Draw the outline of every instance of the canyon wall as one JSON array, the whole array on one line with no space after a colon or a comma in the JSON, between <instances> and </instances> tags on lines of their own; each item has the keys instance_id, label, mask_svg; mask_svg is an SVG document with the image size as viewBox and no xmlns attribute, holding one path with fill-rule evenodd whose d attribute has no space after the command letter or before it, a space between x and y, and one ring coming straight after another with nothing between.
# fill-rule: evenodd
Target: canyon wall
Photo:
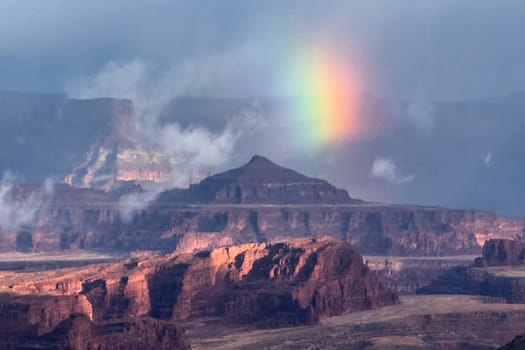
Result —
<instances>
[{"instance_id":1,"label":"canyon wall","mask_svg":"<svg viewBox=\"0 0 525 350\"><path fill-rule=\"evenodd\" d=\"M19 295L44 294L79 298L86 307L83 313L93 320L100 321L125 317L151 316L160 319L183 320L196 317L211 316L220 316L235 322L243 322L252 319L258 322L291 324L316 322L320 317L329 316L391 304L397 301L395 294L384 288L363 264L361 256L347 243L324 238L295 240L290 243L272 243L240 245L200 252L195 255L177 254L166 257L92 266L60 274L43 274L25 275L23 284L19 280L22 275L15 273L3 273L2 291Z\"/></svg>"},{"instance_id":2,"label":"canyon wall","mask_svg":"<svg viewBox=\"0 0 525 350\"><path fill-rule=\"evenodd\" d=\"M102 98L83 100L67 98L61 95L21 93L15 92L0 92L0 158L2 162L0 172L9 171L25 181L32 183L40 183L49 178L76 186L109 189L123 182L132 180L141 183L170 183L172 168L170 161L160 153L153 143L143 138L136 128L132 102L128 100L109 98Z\"/></svg>"},{"instance_id":3,"label":"canyon wall","mask_svg":"<svg viewBox=\"0 0 525 350\"><path fill-rule=\"evenodd\" d=\"M51 202L45 204L37 211L34 223L15 230L8 230L0 234L0 251L53 251L87 249L108 249L125 251L142 250L157 250L187 252L234 244L270 242L294 238L327 236L348 241L365 254L411 256L440 256L464 254L480 254L484 241L493 238L521 238L523 234L523 223L500 217L492 212L404 206L361 204L251 205L218 205L212 204L182 205L153 203L146 207L125 216L118 201L105 192L60 186Z\"/></svg>"},{"instance_id":4,"label":"canyon wall","mask_svg":"<svg viewBox=\"0 0 525 350\"><path fill-rule=\"evenodd\" d=\"M487 241L483 248L483 256L477 259L469 266L458 266L451 269L433 281L427 286L420 288L417 292L421 294L462 294L483 295L502 298L511 303L525 303L525 266L520 263L522 254L522 243L517 241L498 239Z\"/></svg>"},{"instance_id":5,"label":"canyon wall","mask_svg":"<svg viewBox=\"0 0 525 350\"><path fill-rule=\"evenodd\" d=\"M91 265L87 267L26 273L0 272L0 345L6 349L24 348L103 349L138 349L145 346L161 349L186 349L184 338L175 322L198 319L204 317L218 317L228 324L269 327L316 323L321 318L398 303L397 295L384 287L364 265L361 257L348 243L327 239L303 239L285 243L250 244L205 251L192 255L146 256L116 263Z\"/></svg>"}]
</instances>

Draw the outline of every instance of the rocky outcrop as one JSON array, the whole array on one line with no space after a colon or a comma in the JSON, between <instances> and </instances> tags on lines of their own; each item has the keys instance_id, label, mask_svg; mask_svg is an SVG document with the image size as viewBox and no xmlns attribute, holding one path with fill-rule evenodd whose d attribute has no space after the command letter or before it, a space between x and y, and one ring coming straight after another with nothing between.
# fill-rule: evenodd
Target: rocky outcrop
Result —
<instances>
[{"instance_id":1,"label":"rocky outcrop","mask_svg":"<svg viewBox=\"0 0 525 350\"><path fill-rule=\"evenodd\" d=\"M234 246L199 253L195 255L178 255L90 267L71 271L66 274L54 275L39 273L24 275L24 282L20 282L20 274L6 274L1 283L2 290L19 295L45 294L68 298L79 298L87 308L82 313L95 322L146 316L168 320L183 320L209 316L221 317L235 323L248 323L266 326L299 324L316 322L320 318L392 304L397 301L396 295L381 285L375 277L363 264L361 256L347 243L326 239L317 240L303 239L291 243L257 244ZM54 328L63 318L50 323L46 330ZM74 311L64 313L66 317L70 314Z\"/></svg>"},{"instance_id":2,"label":"rocky outcrop","mask_svg":"<svg viewBox=\"0 0 525 350\"><path fill-rule=\"evenodd\" d=\"M244 166L211 176L185 190L174 190L165 192L156 200L155 205L174 205L179 206L183 204L271 204L275 205L284 204L296 204L300 205L311 204L344 204L361 203L362 201L350 198L346 191L335 187L323 180L307 177L292 170L277 165L266 158L256 155Z\"/></svg>"},{"instance_id":3,"label":"rocky outcrop","mask_svg":"<svg viewBox=\"0 0 525 350\"><path fill-rule=\"evenodd\" d=\"M524 335L520 335L507 344L497 349L498 350L520 350L525 349L525 337Z\"/></svg>"},{"instance_id":4,"label":"rocky outcrop","mask_svg":"<svg viewBox=\"0 0 525 350\"><path fill-rule=\"evenodd\" d=\"M487 241L483 247L482 258L476 262L477 265L486 266L516 266L524 264L525 254L525 248L521 241L506 239L492 239Z\"/></svg>"},{"instance_id":5,"label":"rocky outcrop","mask_svg":"<svg viewBox=\"0 0 525 350\"><path fill-rule=\"evenodd\" d=\"M0 166L0 174L7 170L23 177L26 181L39 183L48 178L64 179L66 183L76 186L108 189L124 181L132 180L143 183L171 183L171 164L152 143L142 137L136 127L132 102L128 100L109 98L101 98L85 100L71 99L61 95L22 93L14 92L0 92L0 158L3 162Z\"/></svg>"},{"instance_id":6,"label":"rocky outcrop","mask_svg":"<svg viewBox=\"0 0 525 350\"><path fill-rule=\"evenodd\" d=\"M363 264L361 256L347 243L325 239L317 240L305 239L287 243L262 244L223 248L212 251L209 257L192 265L187 269L173 313L173 317L179 319L205 315L213 311L234 322L256 322L264 325L308 323L315 322L320 318L394 303L397 299L393 293L384 288Z\"/></svg>"},{"instance_id":7,"label":"rocky outcrop","mask_svg":"<svg viewBox=\"0 0 525 350\"><path fill-rule=\"evenodd\" d=\"M414 294L419 289L430 284L454 268L459 267L467 267L472 265L473 256L458 256L432 257L406 257L384 256L364 256L364 260L366 265L378 278L383 284L400 295Z\"/></svg>"},{"instance_id":8,"label":"rocky outcrop","mask_svg":"<svg viewBox=\"0 0 525 350\"><path fill-rule=\"evenodd\" d=\"M32 323L27 320L18 320L9 319L9 323L3 322L0 330L0 346L5 350L18 349L34 349L91 350L160 349L167 349L185 350L190 348L186 343L182 332L174 324L169 322L146 318L139 319L135 318L120 320L107 321L103 323L94 323L86 314L72 313L53 326L49 331L38 330L40 323ZM53 308L41 308L41 312L52 313ZM23 304L19 304L17 311L23 310ZM8 317L0 316L3 321ZM58 300L63 298L54 298Z\"/></svg>"},{"instance_id":9,"label":"rocky outcrop","mask_svg":"<svg viewBox=\"0 0 525 350\"><path fill-rule=\"evenodd\" d=\"M397 296L381 285L363 264L361 256L347 243L328 239L304 239L286 243L241 245L201 252L194 255L144 256L123 262L94 265L82 268L28 273L3 272L0 279L0 348L5 349L107 349L187 349L184 337L174 322L207 317L220 317L225 323L268 327L315 323L321 318L393 304L398 301Z\"/></svg>"},{"instance_id":10,"label":"rocky outcrop","mask_svg":"<svg viewBox=\"0 0 525 350\"><path fill-rule=\"evenodd\" d=\"M180 189L164 192L148 204L152 197L139 186L129 183L109 192L59 185L54 187L52 196L33 208L35 219L17 230L11 230L0 235L0 250L43 251L86 249L108 249L128 251L139 249L190 252L234 244L270 242L296 238L328 236L350 242L365 254L412 256L436 256L466 254L479 254L484 241L493 238L523 238L523 222L503 218L492 212L370 203L352 199L345 190L338 189L323 180L313 179L281 167L260 156L255 156L243 167L212 176L185 190Z\"/></svg>"},{"instance_id":11,"label":"rocky outcrop","mask_svg":"<svg viewBox=\"0 0 525 350\"><path fill-rule=\"evenodd\" d=\"M122 321L107 322L100 324L93 323L86 316L79 314L73 314L62 322L51 332L39 336L34 340L23 343L23 349L61 349L84 350L118 350L167 349L185 350L190 348L183 339L182 333L173 323L151 319L130 319Z\"/></svg>"},{"instance_id":12,"label":"rocky outcrop","mask_svg":"<svg viewBox=\"0 0 525 350\"><path fill-rule=\"evenodd\" d=\"M511 303L525 303L525 270L523 266L517 266L522 260L523 252L522 243L514 241L497 239L499 240L491 240L486 242L483 249L483 256L479 258L470 266L458 266L451 269L435 280L428 285L421 288L417 291L420 294L464 294L483 295L502 298Z\"/></svg>"}]
</instances>

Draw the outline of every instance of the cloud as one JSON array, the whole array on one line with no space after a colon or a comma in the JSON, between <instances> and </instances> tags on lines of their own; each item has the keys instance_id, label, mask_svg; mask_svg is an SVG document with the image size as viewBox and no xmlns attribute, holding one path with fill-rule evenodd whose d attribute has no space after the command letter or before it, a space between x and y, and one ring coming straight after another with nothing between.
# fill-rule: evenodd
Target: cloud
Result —
<instances>
[{"instance_id":1,"label":"cloud","mask_svg":"<svg viewBox=\"0 0 525 350\"><path fill-rule=\"evenodd\" d=\"M488 168L492 167L494 165L494 161L493 154L492 152L488 152L483 155L483 162L485 167Z\"/></svg>"},{"instance_id":2,"label":"cloud","mask_svg":"<svg viewBox=\"0 0 525 350\"><path fill-rule=\"evenodd\" d=\"M122 63L110 62L104 65L98 73L91 77L85 77L68 82L66 86L69 96L79 98L114 97L131 99L134 104L137 128L144 138L157 147L161 152L174 166L175 181L172 185L183 186L222 167L231 159L237 139L242 135L247 126L246 122L239 117L232 116L222 130L211 130L203 126L190 125L183 128L178 122L165 124L159 120L163 108L180 96L206 95L207 90L221 89L227 91L228 82L238 81L235 76L244 74L247 67L245 62L250 62L256 48L252 45L246 45L218 54L212 55L204 59L191 60L168 67L163 67L138 59Z\"/></svg>"},{"instance_id":3,"label":"cloud","mask_svg":"<svg viewBox=\"0 0 525 350\"><path fill-rule=\"evenodd\" d=\"M424 102L420 101L418 102L414 102L409 104L405 111L404 117L413 124L416 128L425 133L429 134L433 132L435 122L434 117L434 107L432 103Z\"/></svg>"},{"instance_id":4,"label":"cloud","mask_svg":"<svg viewBox=\"0 0 525 350\"><path fill-rule=\"evenodd\" d=\"M13 85L33 90L37 86L51 86L59 93L60 83L84 73L93 74L102 64L111 61L127 62L138 56L160 64L183 62L196 57L207 57L249 41L261 42L264 47L260 54L269 69L280 68L279 52L291 47L307 45L318 38L359 54L367 65L364 73L375 90L407 99L425 97L431 99L453 99L504 93L523 88L524 74L520 68L525 56L525 44L521 38L525 4L520 0L497 2L488 0L446 1L329 1L321 3L313 1L265 1L259 2L235 0L222 3L152 0L145 6L136 1L114 0L110 2L73 2L64 0L32 1L2 0L0 4L0 87L8 89ZM247 77L251 79L260 72L259 67L253 69ZM16 33L18 40L11 40L12 33ZM464 26L465 18L469 18L469 26Z\"/></svg>"},{"instance_id":5,"label":"cloud","mask_svg":"<svg viewBox=\"0 0 525 350\"><path fill-rule=\"evenodd\" d=\"M134 106L134 115L138 132L168 160L173 181L164 188L185 187L229 165L239 147L237 143L260 129L259 125L265 125L264 117L250 111L244 111L238 115L228 116L224 125L218 129L190 123L167 122L160 119L161 113L166 106L180 97L207 95L207 91L214 90L228 91L228 85L232 85L250 68L248 62L255 62L253 53L257 50L256 46L247 44L230 50L201 59L190 60L167 67L162 67L138 58L125 63L109 62L93 76L88 76L67 82L66 88L70 97L83 98L112 97L132 99ZM123 215L129 218L134 211L146 206L163 189L159 187L151 192L126 196L120 200Z\"/></svg>"},{"instance_id":6,"label":"cloud","mask_svg":"<svg viewBox=\"0 0 525 350\"><path fill-rule=\"evenodd\" d=\"M371 173L373 177L383 178L392 184L404 184L412 182L415 178L415 175L404 175L399 173L397 166L395 162L389 159L380 157L375 159L372 166Z\"/></svg>"},{"instance_id":7,"label":"cloud","mask_svg":"<svg viewBox=\"0 0 525 350\"><path fill-rule=\"evenodd\" d=\"M161 192L160 189L149 190L149 191L129 193L119 197L118 202L118 207L123 220L128 223L130 222L133 217L134 213L148 206L150 202L154 200L158 195Z\"/></svg>"},{"instance_id":8,"label":"cloud","mask_svg":"<svg viewBox=\"0 0 525 350\"><path fill-rule=\"evenodd\" d=\"M93 76L80 78L66 83L66 90L68 94L78 98L86 98L109 97L128 98L134 100L138 98L139 88L146 87L149 82L150 66L144 61L137 59L122 64L114 62L110 62L104 65L100 71Z\"/></svg>"},{"instance_id":9,"label":"cloud","mask_svg":"<svg viewBox=\"0 0 525 350\"><path fill-rule=\"evenodd\" d=\"M27 189L15 185L16 180L14 176L8 172L3 174L0 184L0 229L3 231L15 230L24 225L28 225L33 221L38 210L49 198L53 192L53 184L50 180L46 180L43 185L35 190L27 188Z\"/></svg>"}]
</instances>

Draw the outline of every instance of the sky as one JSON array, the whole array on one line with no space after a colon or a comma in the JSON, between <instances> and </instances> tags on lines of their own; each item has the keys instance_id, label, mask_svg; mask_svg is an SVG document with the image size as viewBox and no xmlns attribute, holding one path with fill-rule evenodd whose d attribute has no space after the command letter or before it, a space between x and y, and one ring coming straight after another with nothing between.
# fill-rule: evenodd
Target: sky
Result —
<instances>
[{"instance_id":1,"label":"sky","mask_svg":"<svg viewBox=\"0 0 525 350\"><path fill-rule=\"evenodd\" d=\"M377 94L413 99L457 99L504 94L523 89L525 52L525 41L521 40L525 11L525 4L521 1L454 0L432 1L403 0L395 1L262 1L170 1L154 0L146 2L133 0L91 1L72 1L62 0L33 1L1 0L0 5L0 88L63 92L68 81L95 74L109 62L125 63L140 59L156 67L159 71L178 64L237 52L243 73L232 87L232 82L216 82L216 86L206 87L206 93L269 95L280 93L272 86L271 77L279 73L281 63L292 46L302 47L316 41L325 41L355 61L367 83L363 88Z\"/></svg>"},{"instance_id":2,"label":"sky","mask_svg":"<svg viewBox=\"0 0 525 350\"><path fill-rule=\"evenodd\" d=\"M325 178L358 197L381 201L493 209L512 216L525 216L525 188L515 176L523 173L520 156L525 148L519 137L523 109L520 100L506 101L507 97L525 91L525 41L522 36L525 29L525 2L518 0L499 1L471 0L261 1L173 1L151 0L74 1L60 0L35 1L1 0L0 5L0 90L10 90L60 93L79 98L108 96L134 99L142 129L150 138L160 140L165 151L180 158L187 154L199 154L182 162L189 167L217 168L237 165L251 153L259 153L311 175ZM178 125L159 125L160 109L179 96L260 97L291 98L320 92L319 110L330 110L331 83L321 90L319 81L333 81L357 94L370 96L359 101L381 99L381 111L369 112L355 121L360 127L340 132L348 139L326 138L307 151L298 150L296 126L304 122L285 116L266 116L257 109L245 111L249 118L234 117L221 128L203 125L198 129L184 130ZM470 103L491 101L506 113L465 108L468 117L457 118L445 108L437 107L436 101ZM290 114L299 114L303 100L290 108ZM352 77L341 83L337 74L344 71ZM212 148L221 152L206 152Z\"/></svg>"}]
</instances>

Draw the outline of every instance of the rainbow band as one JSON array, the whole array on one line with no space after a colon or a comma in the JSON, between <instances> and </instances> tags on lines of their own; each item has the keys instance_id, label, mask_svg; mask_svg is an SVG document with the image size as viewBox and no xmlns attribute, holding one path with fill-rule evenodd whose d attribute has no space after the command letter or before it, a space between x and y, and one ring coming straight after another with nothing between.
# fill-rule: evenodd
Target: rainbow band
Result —
<instances>
[{"instance_id":1,"label":"rainbow band","mask_svg":"<svg viewBox=\"0 0 525 350\"><path fill-rule=\"evenodd\" d=\"M348 69L342 61L323 52L317 52L312 55L302 55L295 59L287 74L286 90L292 92L294 96L288 106L287 112L291 117L298 140L303 148L322 147L350 139L358 132L357 113L355 87Z\"/></svg>"}]
</instances>

